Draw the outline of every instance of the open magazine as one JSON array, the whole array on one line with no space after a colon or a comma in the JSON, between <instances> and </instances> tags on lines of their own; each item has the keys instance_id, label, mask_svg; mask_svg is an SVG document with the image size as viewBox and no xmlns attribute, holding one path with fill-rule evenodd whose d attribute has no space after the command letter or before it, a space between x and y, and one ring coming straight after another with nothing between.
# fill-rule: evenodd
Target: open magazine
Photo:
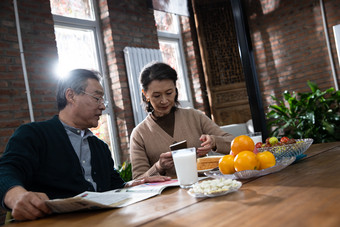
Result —
<instances>
[{"instance_id":1,"label":"open magazine","mask_svg":"<svg viewBox=\"0 0 340 227\"><path fill-rule=\"evenodd\" d=\"M105 192L94 192L86 191L74 197L63 199L57 199L45 201L50 208L53 212L58 213L63 213L87 209L94 209L117 208L124 207L129 205L146 199L160 194L166 187L175 186L179 186L179 183L177 179L172 180L163 182L147 183L129 188L125 188L113 190Z\"/></svg>"}]
</instances>

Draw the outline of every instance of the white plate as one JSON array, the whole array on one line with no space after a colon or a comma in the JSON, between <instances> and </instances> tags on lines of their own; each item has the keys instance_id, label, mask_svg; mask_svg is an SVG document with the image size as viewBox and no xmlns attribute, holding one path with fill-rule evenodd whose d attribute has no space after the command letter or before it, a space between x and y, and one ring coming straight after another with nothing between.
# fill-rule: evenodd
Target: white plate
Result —
<instances>
[{"instance_id":1,"label":"white plate","mask_svg":"<svg viewBox=\"0 0 340 227\"><path fill-rule=\"evenodd\" d=\"M219 170L206 172L204 174L208 177L216 178L235 179L247 179L261 176L280 171L288 166L295 161L296 157L283 157L282 159L278 160L275 166L261 170L247 170L236 172L233 174L222 174Z\"/></svg>"},{"instance_id":2,"label":"white plate","mask_svg":"<svg viewBox=\"0 0 340 227\"><path fill-rule=\"evenodd\" d=\"M199 170L196 171L199 173L203 173L208 172L214 169L215 168L210 168L212 169Z\"/></svg>"},{"instance_id":3,"label":"white plate","mask_svg":"<svg viewBox=\"0 0 340 227\"><path fill-rule=\"evenodd\" d=\"M238 189L232 189L230 190L229 190L217 193L206 194L200 193L196 194L192 192L189 189L188 194L190 195L197 198L201 198L212 197L222 196L233 192L238 191Z\"/></svg>"},{"instance_id":4,"label":"white plate","mask_svg":"<svg viewBox=\"0 0 340 227\"><path fill-rule=\"evenodd\" d=\"M197 198L214 197L225 195L233 192L238 191L238 190L242 185L243 184L239 181L236 181L236 187L233 187L227 190L225 190L213 193L194 193L193 189L192 188L186 192L190 195ZM195 184L200 184L200 182L199 182Z\"/></svg>"}]
</instances>

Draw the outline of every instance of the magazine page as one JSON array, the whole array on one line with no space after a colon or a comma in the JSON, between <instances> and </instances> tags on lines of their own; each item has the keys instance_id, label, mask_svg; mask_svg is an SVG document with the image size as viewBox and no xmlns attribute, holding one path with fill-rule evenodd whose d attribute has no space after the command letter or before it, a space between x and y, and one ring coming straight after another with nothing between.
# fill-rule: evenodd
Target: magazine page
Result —
<instances>
[{"instance_id":1,"label":"magazine page","mask_svg":"<svg viewBox=\"0 0 340 227\"><path fill-rule=\"evenodd\" d=\"M46 204L51 208L52 212L59 213L71 212L74 211L88 209L97 209L112 208L117 207L125 202L129 200L129 194L124 194L116 193L113 191L110 191L101 193L95 192L85 192L81 194L74 197L62 199L58 199L50 200L46 201Z\"/></svg>"},{"instance_id":2,"label":"magazine page","mask_svg":"<svg viewBox=\"0 0 340 227\"><path fill-rule=\"evenodd\" d=\"M175 186L179 186L178 179L168 181L152 183L147 183L129 188L125 188L113 190L105 192L91 192L87 191L80 194L74 197L63 199L57 199L45 201L50 208L53 212L60 213L70 212L79 210L90 209L94 209L117 208L124 207L132 204L152 197L161 194L165 187Z\"/></svg>"},{"instance_id":3,"label":"magazine page","mask_svg":"<svg viewBox=\"0 0 340 227\"><path fill-rule=\"evenodd\" d=\"M179 186L179 183L177 179L173 179L169 181L159 182L147 183L143 184L128 188L118 189L115 191L126 192L133 192L146 193L161 194L161 193L165 188L173 186Z\"/></svg>"}]
</instances>

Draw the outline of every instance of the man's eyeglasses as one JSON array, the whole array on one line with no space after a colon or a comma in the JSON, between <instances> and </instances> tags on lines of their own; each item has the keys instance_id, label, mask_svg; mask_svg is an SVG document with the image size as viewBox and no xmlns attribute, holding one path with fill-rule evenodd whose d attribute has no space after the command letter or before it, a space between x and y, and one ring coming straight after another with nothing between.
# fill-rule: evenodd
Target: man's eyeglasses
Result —
<instances>
[{"instance_id":1,"label":"man's eyeglasses","mask_svg":"<svg viewBox=\"0 0 340 227\"><path fill-rule=\"evenodd\" d=\"M106 108L108 105L108 101L105 101L103 97L97 97L93 95L83 91L80 91L83 93L94 98L96 101L98 105L103 104Z\"/></svg>"}]
</instances>

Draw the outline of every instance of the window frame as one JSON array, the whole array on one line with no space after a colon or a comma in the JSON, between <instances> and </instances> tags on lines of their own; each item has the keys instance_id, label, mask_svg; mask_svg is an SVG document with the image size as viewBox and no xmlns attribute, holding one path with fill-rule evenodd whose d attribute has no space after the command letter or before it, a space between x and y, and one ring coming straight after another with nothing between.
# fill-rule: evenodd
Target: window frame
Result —
<instances>
[{"instance_id":1,"label":"window frame","mask_svg":"<svg viewBox=\"0 0 340 227\"><path fill-rule=\"evenodd\" d=\"M186 90L187 99L186 101L180 100L180 103L182 107L193 107L193 103L192 98L190 83L188 76L187 69L184 52L182 35L181 33L181 29L178 15L172 14L173 17L175 21L175 23L177 27L177 33L173 33L162 31L157 30L158 40L161 41L170 41L175 42L178 44L179 50L179 56L178 56L180 63L179 69L177 70L181 70L184 82L184 86Z\"/></svg>"},{"instance_id":2,"label":"window frame","mask_svg":"<svg viewBox=\"0 0 340 227\"><path fill-rule=\"evenodd\" d=\"M104 54L103 40L101 32L101 27L98 18L100 18L98 15L98 6L96 0L91 0L94 12L94 20L81 19L64 16L52 14L54 22L54 26L59 26L67 28L75 28L91 30L93 31L95 48L96 51L98 70L101 74L103 78L103 84L105 95L105 97L108 102L108 107L103 111L103 115L107 113L108 128L111 145L111 153L114 160L115 168L117 168L121 165L120 156L120 148L118 145L118 136L117 127L114 120L115 116L113 110L113 106L110 93L110 89L108 83L106 66Z\"/></svg>"}]
</instances>

